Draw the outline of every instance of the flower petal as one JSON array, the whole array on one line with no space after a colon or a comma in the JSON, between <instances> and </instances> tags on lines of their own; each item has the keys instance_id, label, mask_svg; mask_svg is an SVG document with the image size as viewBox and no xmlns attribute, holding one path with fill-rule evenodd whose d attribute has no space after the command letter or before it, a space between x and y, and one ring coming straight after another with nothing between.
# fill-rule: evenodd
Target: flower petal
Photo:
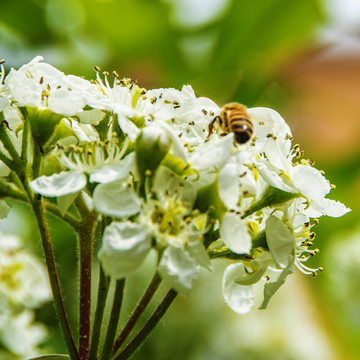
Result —
<instances>
[{"instance_id":1,"label":"flower petal","mask_svg":"<svg viewBox=\"0 0 360 360\"><path fill-rule=\"evenodd\" d=\"M315 200L317 201L313 200L311 202L312 207L320 212L324 215L330 216L333 217L340 217L351 211L351 209L346 207L345 205L338 201L333 200L324 198L323 199Z\"/></svg>"},{"instance_id":2,"label":"flower petal","mask_svg":"<svg viewBox=\"0 0 360 360\"><path fill-rule=\"evenodd\" d=\"M225 164L230 155L232 149L233 143L233 135L234 134L230 133L219 141L219 142L212 146L204 147L200 150L194 152L190 162L196 170L200 171L211 170L215 169L220 170Z\"/></svg>"},{"instance_id":3,"label":"flower petal","mask_svg":"<svg viewBox=\"0 0 360 360\"><path fill-rule=\"evenodd\" d=\"M197 266L194 260L181 248L170 246L166 248L166 249L162 255L158 270L160 275L177 291L184 294L191 288L193 280L196 278L199 271Z\"/></svg>"},{"instance_id":4,"label":"flower petal","mask_svg":"<svg viewBox=\"0 0 360 360\"><path fill-rule=\"evenodd\" d=\"M225 271L222 284L222 290L224 299L227 305L235 312L241 314L245 314L249 312L251 308L254 304L254 295L252 286L246 286L240 285L235 281L239 279L239 277L246 276L246 275L243 263L236 263L228 266Z\"/></svg>"},{"instance_id":5,"label":"flower petal","mask_svg":"<svg viewBox=\"0 0 360 360\"><path fill-rule=\"evenodd\" d=\"M102 245L98 255L105 272L115 279L120 279L132 273L138 269L145 259L151 247L151 233L145 228L139 225L127 222L113 222L112 224L106 227L102 241Z\"/></svg>"},{"instance_id":6,"label":"flower petal","mask_svg":"<svg viewBox=\"0 0 360 360\"><path fill-rule=\"evenodd\" d=\"M228 162L221 170L218 178L219 190L219 194L221 199L227 207L231 209L235 209L238 203L240 194L238 181L239 175L239 165L233 162Z\"/></svg>"},{"instance_id":7,"label":"flower petal","mask_svg":"<svg viewBox=\"0 0 360 360\"><path fill-rule=\"evenodd\" d=\"M119 162L115 164L109 165L104 166L90 174L89 181L92 182L104 183L108 183L123 179L127 177L134 162L135 157L135 153L131 153Z\"/></svg>"},{"instance_id":8,"label":"flower petal","mask_svg":"<svg viewBox=\"0 0 360 360\"><path fill-rule=\"evenodd\" d=\"M117 181L112 183L102 184L98 185L95 189L93 195L94 206L97 211L103 214L122 218L136 214L140 211L140 200L133 191L134 190L128 188L126 184L121 181Z\"/></svg>"},{"instance_id":9,"label":"flower petal","mask_svg":"<svg viewBox=\"0 0 360 360\"><path fill-rule=\"evenodd\" d=\"M265 232L268 246L276 265L280 268L283 269L289 266L293 262L294 256L294 251L295 241L293 236L288 228L280 219L275 216L271 216L267 219Z\"/></svg>"},{"instance_id":10,"label":"flower petal","mask_svg":"<svg viewBox=\"0 0 360 360\"><path fill-rule=\"evenodd\" d=\"M293 181L296 188L306 197L310 199L321 199L325 197L329 193L331 188L329 183L323 175L317 169L312 167L299 164L293 168Z\"/></svg>"},{"instance_id":11,"label":"flower petal","mask_svg":"<svg viewBox=\"0 0 360 360\"><path fill-rule=\"evenodd\" d=\"M232 213L226 213L223 218L220 225L220 235L222 240L229 249L235 253L240 254L246 254L250 252L251 248L251 236L249 235L247 227L243 221L236 215Z\"/></svg>"},{"instance_id":12,"label":"flower petal","mask_svg":"<svg viewBox=\"0 0 360 360\"><path fill-rule=\"evenodd\" d=\"M68 171L66 172L62 172L48 176L42 176L30 182L30 186L34 192L48 197L59 197L78 192L86 186L87 181L86 177L82 172L78 171Z\"/></svg>"},{"instance_id":13,"label":"flower petal","mask_svg":"<svg viewBox=\"0 0 360 360\"><path fill-rule=\"evenodd\" d=\"M291 184L291 179L284 176L280 176L280 170L267 160L255 160L254 163L260 174L267 183L271 186L287 192L290 192L294 193L298 190Z\"/></svg>"}]
</instances>

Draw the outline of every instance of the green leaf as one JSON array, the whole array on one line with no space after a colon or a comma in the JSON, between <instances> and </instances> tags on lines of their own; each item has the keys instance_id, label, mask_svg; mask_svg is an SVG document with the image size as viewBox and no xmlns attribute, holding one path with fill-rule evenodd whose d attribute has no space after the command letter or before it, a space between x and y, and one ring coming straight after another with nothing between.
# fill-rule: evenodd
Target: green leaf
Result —
<instances>
[{"instance_id":1,"label":"green leaf","mask_svg":"<svg viewBox=\"0 0 360 360\"><path fill-rule=\"evenodd\" d=\"M266 309L267 306L271 298L280 287L285 283L287 276L294 272L294 267L293 262L289 262L289 263L288 267L283 270L278 278L275 282L270 282L265 284L264 289L264 299L262 303L259 308L260 309Z\"/></svg>"}]
</instances>

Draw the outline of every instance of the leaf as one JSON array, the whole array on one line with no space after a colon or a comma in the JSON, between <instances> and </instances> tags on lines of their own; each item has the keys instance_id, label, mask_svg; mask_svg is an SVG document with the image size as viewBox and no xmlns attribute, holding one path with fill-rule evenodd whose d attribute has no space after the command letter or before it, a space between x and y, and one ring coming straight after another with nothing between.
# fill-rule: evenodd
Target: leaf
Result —
<instances>
[{"instance_id":1,"label":"leaf","mask_svg":"<svg viewBox=\"0 0 360 360\"><path fill-rule=\"evenodd\" d=\"M286 279L287 276L294 272L294 268L293 263L290 263L288 267L283 270L278 278L275 282L266 283L264 287L264 299L262 303L259 308L260 309L266 309L267 306L271 298L280 287L285 283Z\"/></svg>"}]
</instances>

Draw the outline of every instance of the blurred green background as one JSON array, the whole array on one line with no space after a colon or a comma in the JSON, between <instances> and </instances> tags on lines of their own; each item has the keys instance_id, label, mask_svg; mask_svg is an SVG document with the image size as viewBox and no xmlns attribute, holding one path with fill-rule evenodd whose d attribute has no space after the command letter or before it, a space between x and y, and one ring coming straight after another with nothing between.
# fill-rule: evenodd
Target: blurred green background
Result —
<instances>
[{"instance_id":1,"label":"blurred green background","mask_svg":"<svg viewBox=\"0 0 360 360\"><path fill-rule=\"evenodd\" d=\"M325 170L327 178L338 187L331 195L354 210L340 219L323 218L317 229L316 246L322 250L313 262L313 266L324 266L326 271L313 279L299 274L291 277L275 297L266 311L253 310L249 315L241 316L231 312L221 298L221 275L227 263L217 262L213 272L204 271L187 298L179 298L151 337L133 359L233 360L245 358L249 360L267 359L351 360L360 358L360 223L358 219L360 194L359 138L360 133L360 6L356 0L293 1L285 0L123 0L2 0L0 14L0 58L6 59L6 66L17 68L37 55L43 55L46 61L65 72L83 76L88 79L94 78L93 65L110 72L115 69L121 76L137 79L140 86L148 88L163 87L181 88L182 84L191 84L198 96L210 97L220 105L230 101L238 101L248 106L268 106L280 112L292 128L295 143L300 143L306 157L317 161L315 167ZM55 219L51 219L57 261L62 282L66 288L66 302L73 316L77 313L76 284L76 240L71 232ZM26 208L14 203L15 211L5 220L0 220L0 229L4 232L15 232L27 238L30 247L41 253L33 221ZM47 322L50 330L48 342L44 346L52 352L64 352L52 306L48 305L38 313L38 320ZM129 280L124 317L131 312L131 305L141 294L148 279L143 274L151 265L151 260Z\"/></svg>"}]
</instances>

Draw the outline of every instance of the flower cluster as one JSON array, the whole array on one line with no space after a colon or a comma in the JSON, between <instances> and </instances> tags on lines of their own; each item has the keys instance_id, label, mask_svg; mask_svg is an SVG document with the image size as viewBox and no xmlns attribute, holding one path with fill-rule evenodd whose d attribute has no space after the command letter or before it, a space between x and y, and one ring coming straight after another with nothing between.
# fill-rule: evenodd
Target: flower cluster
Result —
<instances>
[{"instance_id":1,"label":"flower cluster","mask_svg":"<svg viewBox=\"0 0 360 360\"><path fill-rule=\"evenodd\" d=\"M183 293L190 289L200 267L211 268L211 259L228 257L233 263L224 271L223 294L228 305L238 313L247 313L254 304L253 284L265 281L263 303L259 306L264 309L271 297L296 267L305 274L313 274L322 269L311 269L304 263L319 251L312 248L315 233L311 231L321 215L339 217L350 211L343 204L326 198L332 187L320 171L313 167L313 162L304 159L299 145L292 146L292 136L289 127L276 111L266 108L251 108L247 111L253 125L252 138L243 144L237 144L232 132L225 132L219 127L209 135L209 124L221 110L210 98L196 97L190 85L179 90L168 88L145 90L129 79L120 79L116 73L112 73L113 83L109 84L109 74L100 75L100 70L96 68L96 80L88 81L78 77L64 74L38 57L18 70L11 69L6 78L2 77L0 107L8 126L6 130L13 138L15 144L21 144L22 121L29 121L32 135L46 161L41 174L29 183L33 191L46 197L56 198L62 214L66 213L79 193L87 198L87 206L96 211L106 225L98 257L105 272L116 280L125 277L139 268L151 250L158 253L157 272L177 291Z\"/></svg>"},{"instance_id":2,"label":"flower cluster","mask_svg":"<svg viewBox=\"0 0 360 360\"><path fill-rule=\"evenodd\" d=\"M10 356L9 353L17 359L25 359L30 355L34 356L39 354L38 346L44 339L46 335L46 329L42 324L34 323L34 310L45 302L51 299L50 289L47 274L44 266L36 257L28 252L23 247L18 237L0 234L0 339L0 343L3 349L2 356Z\"/></svg>"}]
</instances>

